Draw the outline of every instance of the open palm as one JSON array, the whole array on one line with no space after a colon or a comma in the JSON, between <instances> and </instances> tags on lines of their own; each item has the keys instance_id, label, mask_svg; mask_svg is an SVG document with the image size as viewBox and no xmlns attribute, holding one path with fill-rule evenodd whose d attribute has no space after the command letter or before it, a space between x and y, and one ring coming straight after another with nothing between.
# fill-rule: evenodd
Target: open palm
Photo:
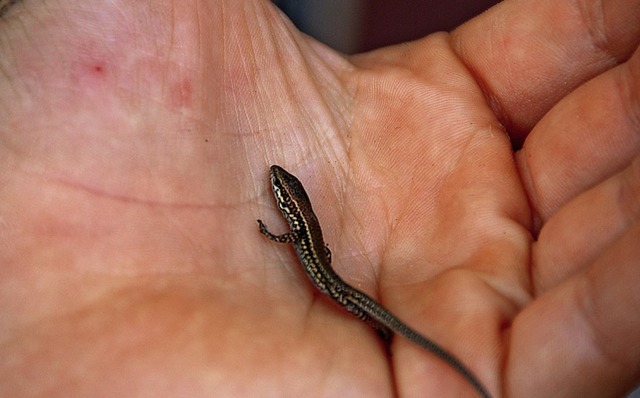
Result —
<instances>
[{"instance_id":1,"label":"open palm","mask_svg":"<svg viewBox=\"0 0 640 398\"><path fill-rule=\"evenodd\" d=\"M260 0L171 3L68 1L54 8L38 2L17 3L0 21L0 160L0 358L0 395L7 396L416 396L472 396L474 390L444 362L397 336L388 351L373 330L312 289L291 248L272 243L259 234L255 219L262 218L276 234L288 231L271 197L267 167L277 163L298 176L306 186L332 252L334 268L345 280L376 298L400 318L462 359L495 397L618 397L640 380L640 247L639 77L640 7L638 1L619 1L614 7L593 2L574 10L575 2L506 2L449 34L436 34L415 42L347 58L301 35L270 3Z\"/></svg>"}]
</instances>

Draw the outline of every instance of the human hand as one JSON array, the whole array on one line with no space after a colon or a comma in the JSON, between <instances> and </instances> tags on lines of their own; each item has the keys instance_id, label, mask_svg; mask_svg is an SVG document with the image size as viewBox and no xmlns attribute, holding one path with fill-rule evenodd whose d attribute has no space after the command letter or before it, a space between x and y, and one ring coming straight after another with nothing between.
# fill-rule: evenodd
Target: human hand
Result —
<instances>
[{"instance_id":1,"label":"human hand","mask_svg":"<svg viewBox=\"0 0 640 398\"><path fill-rule=\"evenodd\" d=\"M304 181L333 253L334 269L349 282L375 297L399 317L458 356L496 396L617 396L638 380L638 319L630 309L638 305L637 225L632 194L614 210L606 199L617 186L638 187L632 177L607 179L628 167L637 170L634 118L620 112L638 109L636 98L612 102L616 81L637 88L638 63L637 5L605 8L608 51L594 50L585 19L558 4L504 3L449 35L437 34L416 42L345 58L299 34L270 4L258 0L179 4L65 2L55 9L27 2L13 7L2 23L0 101L2 167L0 197L2 344L0 385L9 395L200 396L304 395L337 396L469 396L472 389L448 365L401 338L393 339L390 358L374 332L313 291L291 250L271 243L259 234L254 220L261 217L275 232L287 230L272 200L266 172L272 162L283 165ZM501 124L525 147L515 157ZM523 32L522 14L532 31ZM626 66L615 67L610 53ZM587 319L583 303L593 304Z\"/></svg>"}]
</instances>

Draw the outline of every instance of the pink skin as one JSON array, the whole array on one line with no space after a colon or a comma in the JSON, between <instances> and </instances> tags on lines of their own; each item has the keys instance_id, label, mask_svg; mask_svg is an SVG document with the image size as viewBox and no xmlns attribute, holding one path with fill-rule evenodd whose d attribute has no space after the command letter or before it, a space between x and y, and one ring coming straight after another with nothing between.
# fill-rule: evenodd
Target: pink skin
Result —
<instances>
[{"instance_id":1,"label":"pink skin","mask_svg":"<svg viewBox=\"0 0 640 398\"><path fill-rule=\"evenodd\" d=\"M291 396L473 396L472 388L446 364L403 339L393 339L389 356L374 331L313 290L290 248L272 244L260 234L254 220L261 217L275 234L287 229L272 200L267 166L280 163L304 182L333 254L333 266L344 279L377 299L406 322L462 359L495 397L619 397L640 380L640 221L640 51L640 8L637 1L506 1L449 34L434 34L414 42L346 58L299 33L269 2L258 0L159 2L62 0L56 3L27 1L14 5L0 21L0 378L0 395L13 397L124 396L130 397ZM514 154L512 142L524 144Z\"/></svg>"}]
</instances>

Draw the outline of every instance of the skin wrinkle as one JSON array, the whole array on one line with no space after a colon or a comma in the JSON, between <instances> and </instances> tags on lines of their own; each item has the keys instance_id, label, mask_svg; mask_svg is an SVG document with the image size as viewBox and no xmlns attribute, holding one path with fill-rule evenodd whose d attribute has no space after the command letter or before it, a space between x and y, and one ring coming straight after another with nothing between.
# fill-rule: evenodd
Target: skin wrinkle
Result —
<instances>
[{"instance_id":1,"label":"skin wrinkle","mask_svg":"<svg viewBox=\"0 0 640 398\"><path fill-rule=\"evenodd\" d=\"M615 60L616 58L610 49L609 45L610 41L608 40L605 27L604 8L603 2L599 0L595 6L593 1L583 0L579 0L576 6L578 8L591 44L596 48L603 52Z\"/></svg>"},{"instance_id":2,"label":"skin wrinkle","mask_svg":"<svg viewBox=\"0 0 640 398\"><path fill-rule=\"evenodd\" d=\"M591 332L583 334L591 336L591 343L588 347L594 347L594 351L601 360L601 362L614 367L621 372L628 368L630 364L626 364L617 359L620 357L609 349L611 336L606 333L609 327L606 321L603 325L603 316L597 313L597 304L594 300L596 297L588 293L597 288L593 279L589 273L584 276L585 282L579 289L577 311L582 321L582 327L587 329Z\"/></svg>"},{"instance_id":3,"label":"skin wrinkle","mask_svg":"<svg viewBox=\"0 0 640 398\"><path fill-rule=\"evenodd\" d=\"M633 90L639 87L636 85L625 85L624 82L632 82L640 80L640 68L636 67L632 64L640 64L640 49L627 62L627 64L623 65L623 71L631 75L628 79L622 79L615 80L619 88L618 92L622 98L621 103L625 105L625 115L631 122L633 131L640 131L640 90ZM640 133L638 136L638 144L640 144ZM637 76L634 76L634 72L636 72Z\"/></svg>"},{"instance_id":4,"label":"skin wrinkle","mask_svg":"<svg viewBox=\"0 0 640 398\"><path fill-rule=\"evenodd\" d=\"M13 5L17 4L20 0L4 0L4 4L0 4L0 17L4 16L4 15Z\"/></svg>"},{"instance_id":5,"label":"skin wrinkle","mask_svg":"<svg viewBox=\"0 0 640 398\"><path fill-rule=\"evenodd\" d=\"M621 191L622 202L623 204L622 208L631 215L631 219L636 223L640 217L640 158L636 158L633 163L629 172L630 176L626 178Z\"/></svg>"}]
</instances>

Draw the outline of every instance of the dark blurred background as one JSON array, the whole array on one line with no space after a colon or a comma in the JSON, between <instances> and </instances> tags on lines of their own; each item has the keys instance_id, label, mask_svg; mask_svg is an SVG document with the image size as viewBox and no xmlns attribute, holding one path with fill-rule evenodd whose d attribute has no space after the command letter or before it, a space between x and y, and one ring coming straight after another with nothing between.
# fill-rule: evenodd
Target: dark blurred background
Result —
<instances>
[{"instance_id":1,"label":"dark blurred background","mask_svg":"<svg viewBox=\"0 0 640 398\"><path fill-rule=\"evenodd\" d=\"M435 31L448 31L498 3L501 0L272 0L280 9L284 11L299 29L335 49L348 54L355 53L419 38ZM626 398L640 398L640 388L632 393Z\"/></svg>"},{"instance_id":2,"label":"dark blurred background","mask_svg":"<svg viewBox=\"0 0 640 398\"><path fill-rule=\"evenodd\" d=\"M351 54L418 38L436 31L448 31L499 2L499 0L352 0L274 0L275 4L286 13L299 29L340 51Z\"/></svg>"}]
</instances>

